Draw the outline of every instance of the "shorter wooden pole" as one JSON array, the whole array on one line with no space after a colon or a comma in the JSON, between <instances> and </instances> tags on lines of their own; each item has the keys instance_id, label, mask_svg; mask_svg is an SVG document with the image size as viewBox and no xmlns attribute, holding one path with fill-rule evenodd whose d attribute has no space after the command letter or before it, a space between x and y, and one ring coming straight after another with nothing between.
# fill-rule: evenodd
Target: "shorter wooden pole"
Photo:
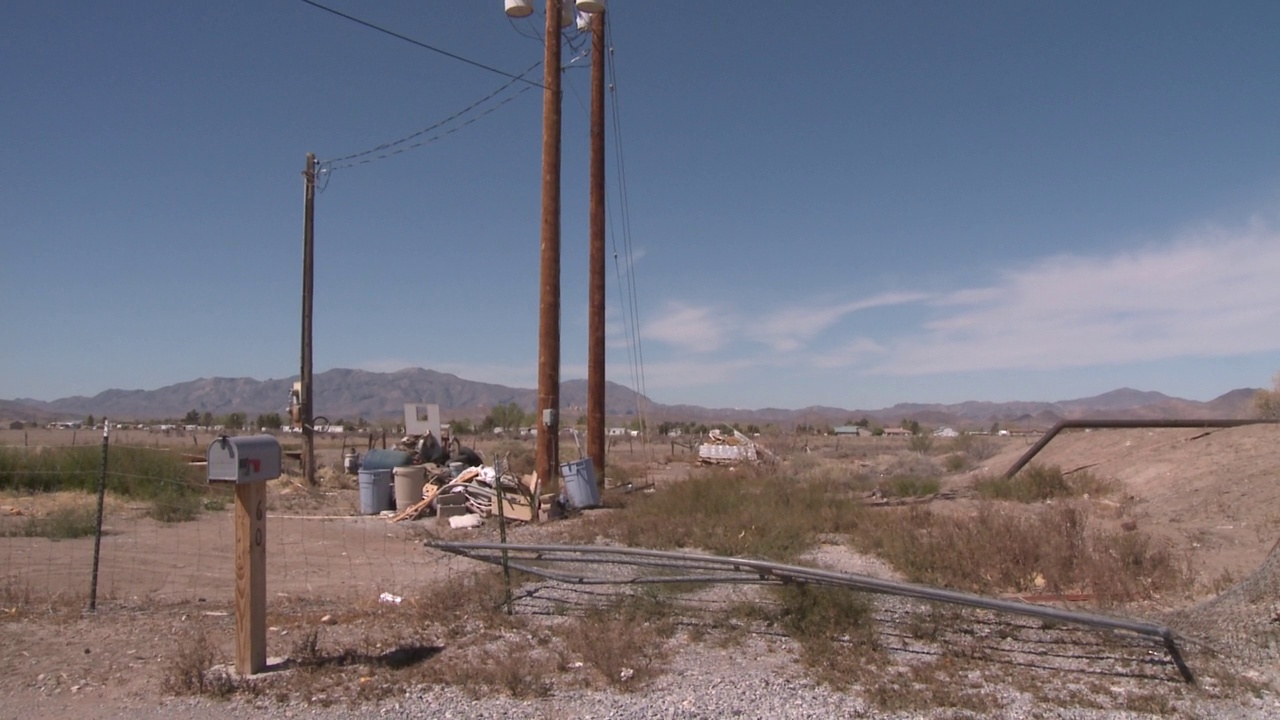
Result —
<instances>
[{"instance_id":1,"label":"shorter wooden pole","mask_svg":"<svg viewBox=\"0 0 1280 720\"><path fill-rule=\"evenodd\" d=\"M242 676L260 673L266 669L266 572L265 515L266 482L236 484L236 501L234 513L235 531L235 579L236 672Z\"/></svg>"}]
</instances>

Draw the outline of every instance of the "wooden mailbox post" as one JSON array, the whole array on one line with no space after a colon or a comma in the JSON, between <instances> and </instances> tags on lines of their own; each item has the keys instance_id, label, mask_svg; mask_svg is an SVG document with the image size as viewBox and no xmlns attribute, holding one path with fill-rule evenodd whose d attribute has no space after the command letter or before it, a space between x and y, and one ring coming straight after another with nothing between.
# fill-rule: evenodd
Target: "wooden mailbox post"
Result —
<instances>
[{"instance_id":1,"label":"wooden mailbox post","mask_svg":"<svg viewBox=\"0 0 1280 720\"><path fill-rule=\"evenodd\" d=\"M266 669L266 481L280 476L281 450L276 439L268 435L243 437L220 437L211 444L207 452L209 481L235 483L235 580L236 672L243 676L259 673Z\"/></svg>"}]
</instances>

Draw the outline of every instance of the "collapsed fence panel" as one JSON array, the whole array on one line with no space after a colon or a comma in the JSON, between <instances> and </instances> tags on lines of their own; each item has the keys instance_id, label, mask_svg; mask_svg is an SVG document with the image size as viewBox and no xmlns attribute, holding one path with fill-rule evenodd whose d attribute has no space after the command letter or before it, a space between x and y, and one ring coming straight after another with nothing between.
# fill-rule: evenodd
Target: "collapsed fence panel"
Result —
<instances>
[{"instance_id":1,"label":"collapsed fence panel","mask_svg":"<svg viewBox=\"0 0 1280 720\"><path fill-rule=\"evenodd\" d=\"M427 540L425 547L496 565L509 567L554 581L570 584L723 583L783 584L792 583L822 585L970 607L1105 630L1128 632L1160 641L1185 682L1194 683L1194 677L1182 656L1170 627L1151 622L1030 604L904 582L745 558L716 556L639 548L542 544L510 544L483 542L450 542ZM630 565L662 569L670 573L696 573L624 578L550 570L532 563L559 563L583 565Z\"/></svg>"}]
</instances>

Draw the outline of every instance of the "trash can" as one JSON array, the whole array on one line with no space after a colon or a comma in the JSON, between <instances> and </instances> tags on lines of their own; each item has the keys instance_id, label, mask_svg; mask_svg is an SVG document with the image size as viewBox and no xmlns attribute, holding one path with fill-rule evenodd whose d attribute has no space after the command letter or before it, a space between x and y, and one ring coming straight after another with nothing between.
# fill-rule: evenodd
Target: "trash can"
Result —
<instances>
[{"instance_id":1,"label":"trash can","mask_svg":"<svg viewBox=\"0 0 1280 720\"><path fill-rule=\"evenodd\" d=\"M570 505L577 508L592 508L600 505L600 496L594 472L593 464L590 458L562 464L561 471L564 481L565 493Z\"/></svg>"},{"instance_id":2,"label":"trash can","mask_svg":"<svg viewBox=\"0 0 1280 720\"><path fill-rule=\"evenodd\" d=\"M360 455L353 449L348 449L343 457L343 464L344 472L351 474L356 474L360 467Z\"/></svg>"},{"instance_id":3,"label":"trash can","mask_svg":"<svg viewBox=\"0 0 1280 720\"><path fill-rule=\"evenodd\" d=\"M363 515L374 515L392 509L392 472L388 469L369 470L361 469L358 474L360 507L359 512Z\"/></svg>"},{"instance_id":4,"label":"trash can","mask_svg":"<svg viewBox=\"0 0 1280 720\"><path fill-rule=\"evenodd\" d=\"M421 501L423 497L423 491L426 481L426 468L421 465L410 465L393 469L395 506L397 510L404 510Z\"/></svg>"}]
</instances>

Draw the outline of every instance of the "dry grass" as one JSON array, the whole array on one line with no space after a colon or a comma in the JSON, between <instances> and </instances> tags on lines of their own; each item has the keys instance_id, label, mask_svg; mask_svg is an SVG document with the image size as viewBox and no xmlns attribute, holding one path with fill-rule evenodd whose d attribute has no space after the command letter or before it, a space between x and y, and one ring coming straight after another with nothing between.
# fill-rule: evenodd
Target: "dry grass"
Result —
<instances>
[{"instance_id":1,"label":"dry grass","mask_svg":"<svg viewBox=\"0 0 1280 720\"><path fill-rule=\"evenodd\" d=\"M665 613L655 612L659 605L641 598L592 609L572 622L563 635L565 649L569 657L578 658L595 672L596 676L607 685L624 690L638 690L659 673L667 653L666 643L674 631L671 616Z\"/></svg>"},{"instance_id":2,"label":"dry grass","mask_svg":"<svg viewBox=\"0 0 1280 720\"><path fill-rule=\"evenodd\" d=\"M1057 504L1029 513L1006 512L997 507L982 504L975 514L962 520L919 507L869 514L853 535L855 548L881 556L913 581L983 593L1026 592L1091 592L1102 605L1182 591L1191 585L1189 563L1141 532L1113 533L1089 528L1087 506Z\"/></svg>"},{"instance_id":3,"label":"dry grass","mask_svg":"<svg viewBox=\"0 0 1280 720\"><path fill-rule=\"evenodd\" d=\"M635 547L664 548L694 548L720 555L762 557L782 561L792 560L815 545L820 534L850 531L861 509L853 482L832 479L800 480L772 469L710 469L652 494L627 496L625 509L610 515L585 518L574 532L575 539L590 542L601 537Z\"/></svg>"},{"instance_id":4,"label":"dry grass","mask_svg":"<svg viewBox=\"0 0 1280 720\"><path fill-rule=\"evenodd\" d=\"M996 500L1009 500L1028 503L1061 498L1112 494L1118 486L1114 481L1101 478L1086 471L1079 471L1066 476L1059 467L1032 464L1011 478L1000 476L989 476L976 479L972 486L981 498Z\"/></svg>"},{"instance_id":5,"label":"dry grass","mask_svg":"<svg viewBox=\"0 0 1280 720\"><path fill-rule=\"evenodd\" d=\"M2 534L13 536L40 537L55 540L72 539L95 535L97 527L97 518L96 503L88 496L80 498L72 498L66 502L61 502L44 514L27 516L22 524L6 528Z\"/></svg>"},{"instance_id":6,"label":"dry grass","mask_svg":"<svg viewBox=\"0 0 1280 720\"><path fill-rule=\"evenodd\" d=\"M202 632L180 640L162 678L162 686L165 691L177 695L198 695L220 697L227 697L243 689L243 683L238 683L227 673L215 668L216 649L206 634Z\"/></svg>"}]
</instances>

